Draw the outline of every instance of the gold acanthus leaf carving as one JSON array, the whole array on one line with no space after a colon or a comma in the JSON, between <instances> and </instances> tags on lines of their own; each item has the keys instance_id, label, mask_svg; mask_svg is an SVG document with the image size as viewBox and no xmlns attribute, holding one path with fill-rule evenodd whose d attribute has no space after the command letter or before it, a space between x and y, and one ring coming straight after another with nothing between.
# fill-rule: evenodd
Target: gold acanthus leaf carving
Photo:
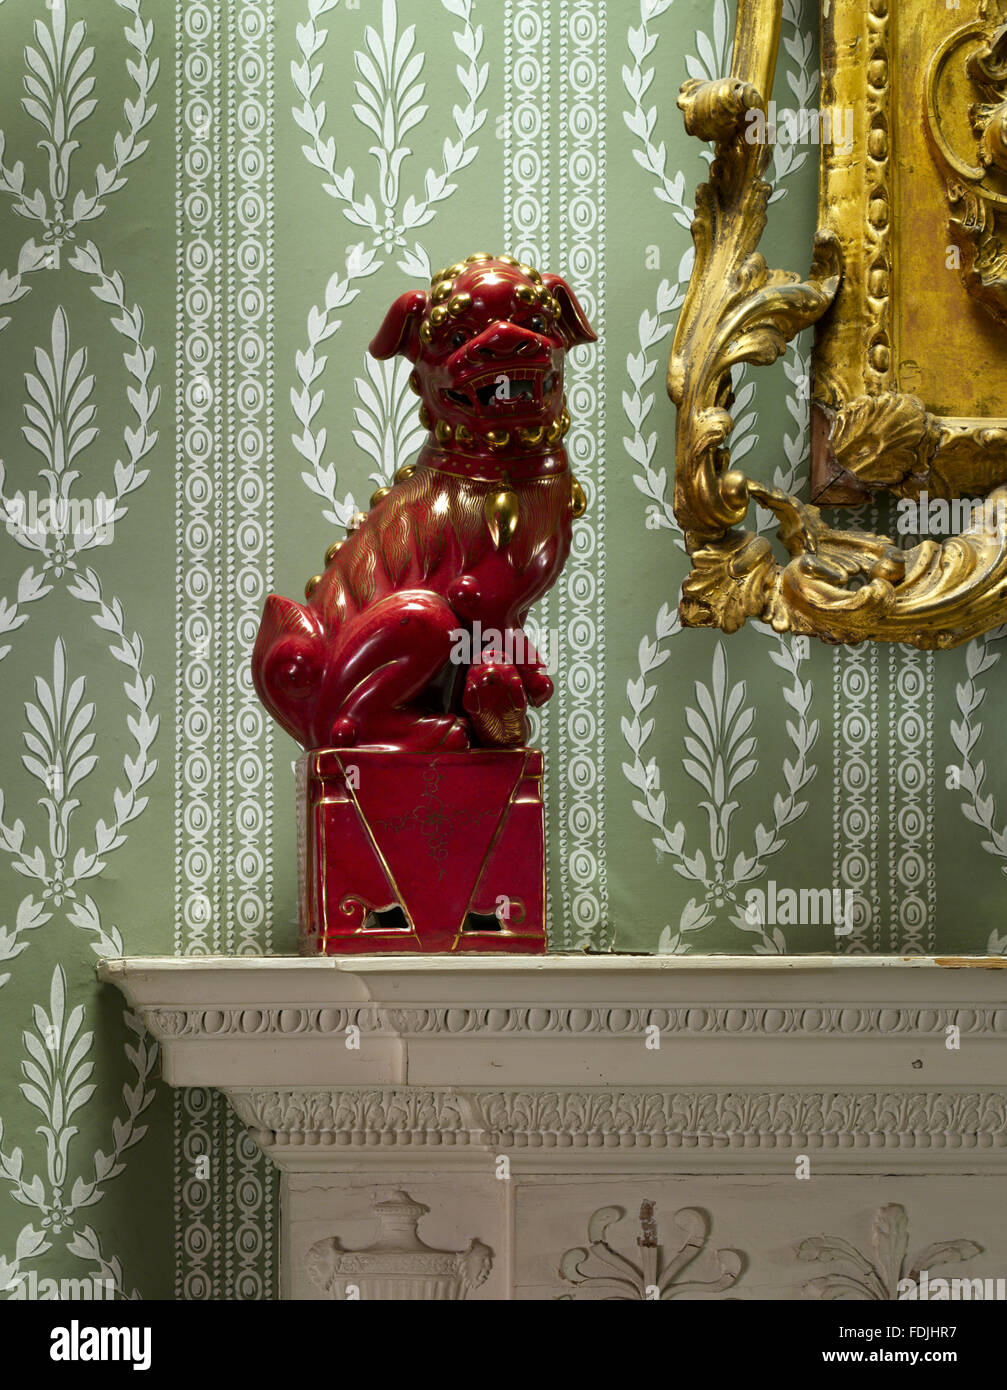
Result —
<instances>
[{"instance_id":1,"label":"gold acanthus leaf carving","mask_svg":"<svg viewBox=\"0 0 1007 1390\"><path fill-rule=\"evenodd\" d=\"M1007 251L1000 236L998 221L988 201L960 183L948 181L947 195L950 212L948 224L951 237L961 254L960 276L967 290L998 322L1007 325Z\"/></svg>"},{"instance_id":2,"label":"gold acanthus leaf carving","mask_svg":"<svg viewBox=\"0 0 1007 1390\"><path fill-rule=\"evenodd\" d=\"M732 369L739 364L771 365L796 333L815 322L828 308L838 288L840 271L838 240L829 233L817 238L815 260L807 280L792 272L771 270L757 248L764 227L770 186L760 177L771 147L745 141L741 129L746 112L763 101L754 86L730 78L711 83L692 78L682 86L678 104L684 110L687 129L708 138L711 132L718 138L710 181L698 188L692 232L696 256L689 289L679 318L669 364L666 389L678 408L677 450L685 444L694 460L687 483L680 472L676 477L675 512L685 531L714 535L745 517L748 497L732 496L730 485L724 486L726 454L723 447L733 423L729 412Z\"/></svg>"},{"instance_id":3,"label":"gold acanthus leaf carving","mask_svg":"<svg viewBox=\"0 0 1007 1390\"><path fill-rule=\"evenodd\" d=\"M994 520L1007 506L1007 486L993 491L975 526L941 544L929 539L905 551L885 536L854 530L837 530L825 524L818 508L772 488L750 482L750 497L775 514L781 523L778 534L793 559L781 567L764 537L734 531L691 552L694 568L683 584L681 616L685 626L714 626L733 633L750 617L769 623L776 631L817 637L829 643L853 643L867 639L902 642L926 649L951 647L1001 623L1007 591L1007 539Z\"/></svg>"},{"instance_id":4,"label":"gold acanthus leaf carving","mask_svg":"<svg viewBox=\"0 0 1007 1390\"><path fill-rule=\"evenodd\" d=\"M939 423L928 413L920 398L900 393L882 392L877 395L855 397L835 413L829 440L830 451L838 465L874 488L885 488L900 496L914 496L926 481L940 438Z\"/></svg>"},{"instance_id":5,"label":"gold acanthus leaf carving","mask_svg":"<svg viewBox=\"0 0 1007 1390\"><path fill-rule=\"evenodd\" d=\"M982 3L979 18L965 24L948 36L931 58L924 81L924 110L929 141L937 163L945 171L950 234L961 255L960 275L966 289L996 321L1007 326L1007 252L1000 228L1007 209L1003 177L1007 170L1007 25L995 22L986 3ZM977 97L966 109L975 143L970 150L960 150L948 128L939 94L943 71L957 67Z\"/></svg>"}]
</instances>

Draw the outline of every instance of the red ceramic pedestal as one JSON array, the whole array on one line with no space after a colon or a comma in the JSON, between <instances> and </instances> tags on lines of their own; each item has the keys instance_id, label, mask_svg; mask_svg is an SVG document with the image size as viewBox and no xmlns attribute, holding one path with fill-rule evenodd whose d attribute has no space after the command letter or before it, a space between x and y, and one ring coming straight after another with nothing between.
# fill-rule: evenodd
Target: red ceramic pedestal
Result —
<instances>
[{"instance_id":1,"label":"red ceramic pedestal","mask_svg":"<svg viewBox=\"0 0 1007 1390\"><path fill-rule=\"evenodd\" d=\"M358 749L320 749L306 753L298 763L299 855L302 890L300 952L306 954L498 951L502 953L540 954L546 951L541 751L522 749L419 753Z\"/></svg>"}]
</instances>

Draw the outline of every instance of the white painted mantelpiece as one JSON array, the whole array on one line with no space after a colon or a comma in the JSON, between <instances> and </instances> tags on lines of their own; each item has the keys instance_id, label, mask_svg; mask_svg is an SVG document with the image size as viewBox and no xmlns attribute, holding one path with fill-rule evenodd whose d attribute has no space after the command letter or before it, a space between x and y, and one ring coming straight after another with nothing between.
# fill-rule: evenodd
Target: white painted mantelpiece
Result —
<instances>
[{"instance_id":1,"label":"white painted mantelpiece","mask_svg":"<svg viewBox=\"0 0 1007 1390\"><path fill-rule=\"evenodd\" d=\"M217 1087L282 1174L282 1289L285 1297L342 1298L355 1279L366 1297L589 1298L610 1295L611 1249L632 1261L639 1294L781 1298L824 1295L823 1279L847 1276L868 1295L880 1288L831 1241L848 1242L874 1263L880 1237L888 1267L934 1243L958 1242L962 1259L931 1276L1007 1277L1007 958L657 957L552 955L544 957L138 958L102 961L98 975L121 990L161 1046L163 1078L171 1085Z\"/></svg>"}]
</instances>

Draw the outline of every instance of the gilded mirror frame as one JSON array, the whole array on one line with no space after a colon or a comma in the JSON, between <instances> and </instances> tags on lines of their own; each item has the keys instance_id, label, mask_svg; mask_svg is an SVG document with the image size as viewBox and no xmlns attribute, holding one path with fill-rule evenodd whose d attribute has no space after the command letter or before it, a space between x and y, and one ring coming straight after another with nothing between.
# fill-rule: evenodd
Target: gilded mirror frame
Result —
<instances>
[{"instance_id":1,"label":"gilded mirror frame","mask_svg":"<svg viewBox=\"0 0 1007 1390\"><path fill-rule=\"evenodd\" d=\"M857 111L861 156L825 153L819 226L808 276L770 269L759 251L770 189L763 175L772 147L750 138L753 114L768 114L780 34L782 0L738 0L731 74L717 81L687 80L678 96L688 133L715 145L709 180L697 189L693 236L697 254L669 360L667 388L677 408L675 510L693 566L682 587L682 623L734 632L749 618L828 642L897 641L925 648L952 648L1007 618L1007 534L997 523L1007 504L1007 418L939 413L906 388L892 348L892 319L901 283L892 232L890 7L894 0L826 0L823 90L825 100ZM999 245L999 179L1007 177L1007 103L995 105L999 81L1007 98L1007 40L1002 22L983 3L976 17L953 24L958 46L941 37L932 46L921 82L924 130L931 156L936 206L959 253L955 283L979 335L998 335L1007 325L1007 263ZM821 321L815 353L813 494L824 501L852 501L883 488L908 497L928 488L938 497L982 492L987 504L961 534L903 549L887 536L829 526L816 506L749 478L730 463L732 373L737 364L769 365L798 332ZM765 537L739 528L754 501L774 512L789 561L779 562ZM974 137L974 158L962 157L962 121Z\"/></svg>"}]
</instances>

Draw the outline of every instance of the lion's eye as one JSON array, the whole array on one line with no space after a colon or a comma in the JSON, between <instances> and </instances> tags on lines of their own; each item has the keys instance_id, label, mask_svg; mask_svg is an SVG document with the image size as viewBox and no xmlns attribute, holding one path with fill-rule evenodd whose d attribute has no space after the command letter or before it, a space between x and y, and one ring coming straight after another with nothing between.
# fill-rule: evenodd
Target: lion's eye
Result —
<instances>
[{"instance_id":1,"label":"lion's eye","mask_svg":"<svg viewBox=\"0 0 1007 1390\"><path fill-rule=\"evenodd\" d=\"M450 340L452 348L458 349L467 339L468 334L459 328L452 333Z\"/></svg>"},{"instance_id":2,"label":"lion's eye","mask_svg":"<svg viewBox=\"0 0 1007 1390\"><path fill-rule=\"evenodd\" d=\"M535 315L529 321L529 326L532 331L543 335L547 330L547 326L546 321L542 315Z\"/></svg>"}]
</instances>

